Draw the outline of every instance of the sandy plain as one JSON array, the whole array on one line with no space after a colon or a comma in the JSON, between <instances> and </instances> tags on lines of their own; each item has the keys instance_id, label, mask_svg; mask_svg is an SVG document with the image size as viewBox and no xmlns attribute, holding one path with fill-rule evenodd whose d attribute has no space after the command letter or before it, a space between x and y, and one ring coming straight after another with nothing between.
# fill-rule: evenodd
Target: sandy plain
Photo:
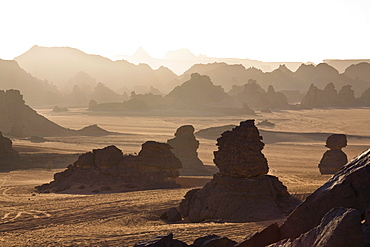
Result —
<instances>
[{"instance_id":1,"label":"sandy plain","mask_svg":"<svg viewBox=\"0 0 370 247\"><path fill-rule=\"evenodd\" d=\"M192 223L186 221L170 224L162 221L158 218L166 209L177 206L189 188L200 187L212 178L210 177L190 176L177 179L183 188L179 189L139 191L135 192L84 195L72 194L39 194L34 192L33 187L51 181L54 173L64 169L32 169L0 173L0 246L133 246L136 242L162 234L173 232L176 238L190 243L198 237L210 234L218 234L240 241L247 235L264 227L275 221L281 223L284 219L260 222L236 223L218 223L212 222ZM54 114L48 109L38 109L40 114L65 127L79 129L88 125L96 124L109 131L121 133L102 137L45 137L51 142L39 143L32 143L26 140L13 139L13 147L24 154L41 153L81 153L111 145L115 145L126 153L140 152L141 144L148 140L164 142L172 137L177 128L185 124L192 124L196 130L232 124L236 125L247 119L255 119L257 123L266 119L276 124L273 128L259 128L276 133L271 137L266 139L263 151L268 161L270 169L269 173L278 177L292 194L302 199L319 187L331 176L320 174L317 165L326 149L325 144L326 135L321 133L343 133L348 135L348 146L342 150L351 159L370 147L370 108L345 108L341 109L290 110L267 113L260 113L256 116L198 116L194 117L164 116L102 115L89 113L82 109L72 109L67 113ZM213 151L217 150L216 140L197 137L200 142L199 157L207 165L213 165ZM283 135L279 132L296 133L295 135Z\"/></svg>"}]
</instances>

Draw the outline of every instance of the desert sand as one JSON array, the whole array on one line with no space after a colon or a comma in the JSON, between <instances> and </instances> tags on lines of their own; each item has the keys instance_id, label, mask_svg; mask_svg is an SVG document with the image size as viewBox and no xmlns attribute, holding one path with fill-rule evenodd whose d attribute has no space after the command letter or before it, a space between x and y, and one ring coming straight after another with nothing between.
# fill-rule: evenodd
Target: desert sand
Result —
<instances>
[{"instance_id":1,"label":"desert sand","mask_svg":"<svg viewBox=\"0 0 370 247\"><path fill-rule=\"evenodd\" d=\"M120 193L83 195L79 194L35 194L33 187L51 181L54 173L64 169L33 169L0 173L0 246L131 246L138 241L158 235L173 232L177 239L190 243L196 238L209 234L223 235L237 241L241 240L247 235L265 227L275 221L240 223L205 222L201 223L190 223L186 221L169 224L159 219L160 215L169 208L178 205L189 188L200 187L210 180L209 176L191 176L177 178L183 189L153 190ZM278 177L294 196L303 199L326 181L331 175L321 175L317 166L324 152L328 150L325 146L326 133L342 133L347 135L348 146L342 150L347 154L349 160L370 147L370 130L368 129L370 108L355 108L333 109L321 109L296 111L292 110L278 111L270 113L260 113L256 116L200 116L194 117L114 115L107 114L103 116L89 113L82 109L71 109L66 113L55 113L48 109L39 109L38 113L67 128L80 129L85 126L95 124L106 130L121 134L98 137L46 137L50 142L36 143L20 139L13 139L13 147L22 154L43 153L81 153L114 144L125 153L139 152L142 143L148 140L165 142L172 137L178 127L187 124L193 125L196 131L207 128L235 124L248 119L256 119L256 123L266 119L275 124L274 128L259 128L275 132L267 141L263 151L268 161L269 173ZM213 165L213 151L217 151L216 140L197 137L200 143L199 157L205 165ZM289 136L285 133L297 133ZM280 224L284 219L277 220Z\"/></svg>"}]
</instances>

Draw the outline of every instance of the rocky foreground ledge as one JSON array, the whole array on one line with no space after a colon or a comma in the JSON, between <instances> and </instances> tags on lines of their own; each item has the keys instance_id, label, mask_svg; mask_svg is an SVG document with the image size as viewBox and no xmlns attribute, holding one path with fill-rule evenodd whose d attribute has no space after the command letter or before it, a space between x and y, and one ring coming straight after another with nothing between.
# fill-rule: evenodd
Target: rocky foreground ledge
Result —
<instances>
[{"instance_id":1,"label":"rocky foreground ledge","mask_svg":"<svg viewBox=\"0 0 370 247\"><path fill-rule=\"evenodd\" d=\"M357 156L313 193L292 212L284 223L279 227L276 223L271 225L260 232L250 235L246 239L239 243L222 236L211 235L196 239L191 245L175 239L172 234L168 234L149 240L138 242L135 247L153 246L160 247L164 246L175 247L191 246L196 247L261 247L265 246L274 247L295 247L318 246L353 247L370 246L370 149Z\"/></svg>"}]
</instances>

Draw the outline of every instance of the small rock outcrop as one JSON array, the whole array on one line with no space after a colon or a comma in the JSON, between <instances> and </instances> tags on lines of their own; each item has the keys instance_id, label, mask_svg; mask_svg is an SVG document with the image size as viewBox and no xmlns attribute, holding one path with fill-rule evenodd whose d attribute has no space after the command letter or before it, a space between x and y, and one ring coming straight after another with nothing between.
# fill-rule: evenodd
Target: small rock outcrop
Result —
<instances>
[{"instance_id":1,"label":"small rock outcrop","mask_svg":"<svg viewBox=\"0 0 370 247\"><path fill-rule=\"evenodd\" d=\"M370 149L355 158L350 162L346 164L343 168L332 177L323 185L313 193L291 213L282 226L280 227L283 239L288 238L296 238L300 235L319 225L321 220L327 212L334 208L338 207L353 208L359 211L361 215L364 215L366 210L370 204Z\"/></svg>"},{"instance_id":2,"label":"small rock outcrop","mask_svg":"<svg viewBox=\"0 0 370 247\"><path fill-rule=\"evenodd\" d=\"M2 132L0 130L0 158L10 158L19 157L19 155L17 151L12 148L12 141L8 138L3 136Z\"/></svg>"},{"instance_id":3,"label":"small rock outcrop","mask_svg":"<svg viewBox=\"0 0 370 247\"><path fill-rule=\"evenodd\" d=\"M91 192L98 193L104 191L128 191L148 189L171 188L179 187L175 180L179 175L179 170L181 167L181 161L170 151L171 147L165 143L160 143L152 141L148 141L142 145L142 149L138 155L124 155L121 150L114 146L109 146L102 149L95 149L91 152L81 155L73 165L69 165L65 171L54 174L54 180L50 183L35 187L40 192L59 192L64 191L74 193L87 193Z\"/></svg>"},{"instance_id":4,"label":"small rock outcrop","mask_svg":"<svg viewBox=\"0 0 370 247\"><path fill-rule=\"evenodd\" d=\"M195 128L191 125L185 125L180 127L176 130L175 137L166 142L172 147L171 151L175 154L177 158L179 158L182 164L182 168L180 170L180 175L211 175L209 171L205 167L202 162L198 157L197 149L199 148L199 141L195 139L194 132Z\"/></svg>"},{"instance_id":5,"label":"small rock outcrop","mask_svg":"<svg viewBox=\"0 0 370 247\"><path fill-rule=\"evenodd\" d=\"M0 171L9 170L10 170L15 167L19 167L18 166L20 162L20 156L18 152L12 148L12 141L8 138L3 136L2 132L0 130Z\"/></svg>"},{"instance_id":6,"label":"small rock outcrop","mask_svg":"<svg viewBox=\"0 0 370 247\"><path fill-rule=\"evenodd\" d=\"M219 169L219 173L215 174L212 180L200 189L195 189L188 191L180 205L180 213L191 221L196 222L207 220L221 220L239 222L256 221L280 218L283 217L297 206L298 200L291 196L284 185L279 181L277 177L266 175L268 171L267 161L261 151L264 145L257 129L254 124L254 120L248 120L241 123L231 131L224 132L218 140L217 144L220 148L214 152L214 162Z\"/></svg>"},{"instance_id":7,"label":"small rock outcrop","mask_svg":"<svg viewBox=\"0 0 370 247\"><path fill-rule=\"evenodd\" d=\"M347 146L347 140L346 135L342 134L333 134L328 137L326 141L326 145L330 150L326 151L323 156L318 166L321 174L334 174L340 170L348 161L347 155L341 150L343 148Z\"/></svg>"}]
</instances>

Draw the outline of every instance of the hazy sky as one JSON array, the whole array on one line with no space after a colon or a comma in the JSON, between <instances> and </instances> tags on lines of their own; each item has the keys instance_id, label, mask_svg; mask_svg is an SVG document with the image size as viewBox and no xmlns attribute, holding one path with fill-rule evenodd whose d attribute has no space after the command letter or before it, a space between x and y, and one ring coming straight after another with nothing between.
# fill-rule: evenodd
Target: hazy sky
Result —
<instances>
[{"instance_id":1,"label":"hazy sky","mask_svg":"<svg viewBox=\"0 0 370 247\"><path fill-rule=\"evenodd\" d=\"M44 0L0 0L0 59L12 59L30 49L33 45L46 46L67 46L77 48L87 53L98 54L109 57L116 55L131 55L141 46L152 56L160 58L168 51L187 48L197 55L202 54L209 56L247 58L265 61L310 61L317 62L329 58L347 59L354 58L370 58L370 0L242 0L238 1L198 0L179 1L175 0L132 0L128 1L108 0L95 1L91 0Z\"/></svg>"}]
</instances>

